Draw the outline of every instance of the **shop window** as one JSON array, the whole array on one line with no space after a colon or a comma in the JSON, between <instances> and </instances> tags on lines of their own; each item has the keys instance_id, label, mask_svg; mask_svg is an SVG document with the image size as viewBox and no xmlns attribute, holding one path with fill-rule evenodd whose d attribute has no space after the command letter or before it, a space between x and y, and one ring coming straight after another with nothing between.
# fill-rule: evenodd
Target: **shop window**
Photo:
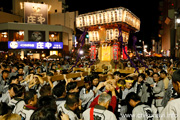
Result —
<instances>
[{"instance_id":1,"label":"shop window","mask_svg":"<svg viewBox=\"0 0 180 120\"><path fill-rule=\"evenodd\" d=\"M62 42L62 32L49 32L49 41L52 42Z\"/></svg>"},{"instance_id":2,"label":"shop window","mask_svg":"<svg viewBox=\"0 0 180 120\"><path fill-rule=\"evenodd\" d=\"M7 31L2 31L4 32L0 32L0 42L7 42L8 40L8 36L9 36Z\"/></svg>"},{"instance_id":3,"label":"shop window","mask_svg":"<svg viewBox=\"0 0 180 120\"><path fill-rule=\"evenodd\" d=\"M20 30L10 30L9 33L9 40L12 41L24 41L24 31Z\"/></svg>"}]
</instances>

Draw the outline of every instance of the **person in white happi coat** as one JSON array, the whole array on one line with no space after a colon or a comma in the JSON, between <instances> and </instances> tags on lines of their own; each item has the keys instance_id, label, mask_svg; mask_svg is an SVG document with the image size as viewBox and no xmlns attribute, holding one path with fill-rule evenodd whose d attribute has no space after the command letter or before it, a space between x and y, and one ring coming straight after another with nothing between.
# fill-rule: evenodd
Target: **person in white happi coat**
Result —
<instances>
[{"instance_id":1,"label":"person in white happi coat","mask_svg":"<svg viewBox=\"0 0 180 120\"><path fill-rule=\"evenodd\" d=\"M82 119L85 120L91 120L93 118L95 120L117 120L115 115L111 111L107 110L111 99L111 96L110 95L106 93L103 93L99 96L98 101L98 105L97 105L94 107L90 108L83 112Z\"/></svg>"},{"instance_id":2,"label":"person in white happi coat","mask_svg":"<svg viewBox=\"0 0 180 120\"><path fill-rule=\"evenodd\" d=\"M176 98L176 99L169 101L168 103L162 112L160 118L160 120L180 120L180 106L179 108L180 104L180 98ZM173 73L172 80L173 87L178 94L179 96L180 94L180 69L178 70Z\"/></svg>"},{"instance_id":3,"label":"person in white happi coat","mask_svg":"<svg viewBox=\"0 0 180 120\"><path fill-rule=\"evenodd\" d=\"M158 113L160 116L160 114L164 107L161 105L163 104L161 104L165 93L164 84L163 80L160 79L160 75L158 73L154 73L153 75L153 79L155 83L151 85L154 97L152 105L153 111L158 111L153 113Z\"/></svg>"},{"instance_id":4,"label":"person in white happi coat","mask_svg":"<svg viewBox=\"0 0 180 120\"><path fill-rule=\"evenodd\" d=\"M88 76L84 78L85 86L85 87L81 89L80 94L80 99L82 102L82 107L85 109L89 108L89 107L91 103L94 99L94 98L98 96L100 94L96 94L99 93L99 89L101 89L104 85L104 83L103 82L99 83L99 84L93 91L92 87L91 78L92 77Z\"/></svg>"},{"instance_id":5,"label":"person in white happi coat","mask_svg":"<svg viewBox=\"0 0 180 120\"><path fill-rule=\"evenodd\" d=\"M153 112L150 106L146 105L145 104L141 102L140 98L136 93L132 92L130 93L126 96L126 100L129 104L129 105L133 107L132 113L131 118L132 116L132 120L154 120Z\"/></svg>"},{"instance_id":6,"label":"person in white happi coat","mask_svg":"<svg viewBox=\"0 0 180 120\"><path fill-rule=\"evenodd\" d=\"M127 105L125 99L128 93L133 92L135 92L134 88L132 86L134 81L132 77L126 77L125 82L125 88L122 92L121 107L120 113L121 115L120 119L125 120L127 120L126 116L127 110Z\"/></svg>"},{"instance_id":7,"label":"person in white happi coat","mask_svg":"<svg viewBox=\"0 0 180 120\"><path fill-rule=\"evenodd\" d=\"M73 93L68 93L66 97L66 101L62 102L58 108L60 110L57 110L68 115L70 120L79 120L78 116L75 114L75 112L78 108L80 104L79 105L80 100L79 102L79 96L78 98L77 94Z\"/></svg>"}]
</instances>

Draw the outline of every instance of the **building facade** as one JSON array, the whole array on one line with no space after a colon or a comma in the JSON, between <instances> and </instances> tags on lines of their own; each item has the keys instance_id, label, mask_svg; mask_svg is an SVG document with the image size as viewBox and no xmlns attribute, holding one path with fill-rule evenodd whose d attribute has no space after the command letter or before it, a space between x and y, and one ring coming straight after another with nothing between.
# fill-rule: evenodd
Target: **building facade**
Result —
<instances>
[{"instance_id":1,"label":"building facade","mask_svg":"<svg viewBox=\"0 0 180 120\"><path fill-rule=\"evenodd\" d=\"M176 21L177 19L180 15L179 11L180 7L180 1L178 0L161 0L159 4L160 15L159 20L159 24L161 24L161 27L159 31L159 36L161 36L162 44L162 50L161 50L164 54L168 56L169 55L173 57L180 57L179 53L180 35L180 28Z\"/></svg>"},{"instance_id":2,"label":"building facade","mask_svg":"<svg viewBox=\"0 0 180 120\"><path fill-rule=\"evenodd\" d=\"M54 1L48 0L13 0L13 14L11 14L0 11L0 15L4 17L0 20L0 43L1 51L8 51L9 54L20 54L22 58L29 55L33 58L40 58L48 56L54 54L61 56L64 55L68 55L72 48L73 34L75 29L75 25L74 25L77 12L65 12L67 5L65 4L65 0L52 0ZM8 47L11 42L9 41L17 42L15 43L42 42L51 42L52 44L57 43L57 44L61 42L63 43L63 47L59 48L53 47L54 48L49 48L45 50L43 49L35 49L37 48L31 49L30 48L20 49L18 46L17 49L13 48L8 48ZM27 4L28 6L30 2L33 6L28 8L28 11L27 8ZM44 6L46 7L45 12L44 10ZM28 20L25 19L28 18ZM47 21L47 23L44 22ZM47 17L46 15L47 12Z\"/></svg>"}]
</instances>

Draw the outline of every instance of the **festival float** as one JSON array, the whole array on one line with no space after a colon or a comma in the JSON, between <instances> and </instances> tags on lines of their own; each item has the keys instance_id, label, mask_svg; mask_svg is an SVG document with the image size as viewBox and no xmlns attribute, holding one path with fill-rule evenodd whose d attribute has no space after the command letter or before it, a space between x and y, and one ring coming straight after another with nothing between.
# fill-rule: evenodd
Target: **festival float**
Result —
<instances>
[{"instance_id":1,"label":"festival float","mask_svg":"<svg viewBox=\"0 0 180 120\"><path fill-rule=\"evenodd\" d=\"M98 61L96 60L100 61L94 65L97 71L97 68L101 68L104 66L102 65L108 66L109 69L116 68L116 66L112 67L112 63L119 63L120 59L127 59L127 48L130 32L136 32L140 31L140 19L134 14L129 10L123 7L116 7L118 8L113 8L92 12L91 12L84 14L80 14L80 15L76 17L76 26L79 30L83 31L87 31L87 32L89 36L89 40L91 44L90 53L90 57L91 61ZM118 38L121 35L123 39L123 42L118 40ZM119 29L121 29L121 32L119 32Z\"/></svg>"}]
</instances>

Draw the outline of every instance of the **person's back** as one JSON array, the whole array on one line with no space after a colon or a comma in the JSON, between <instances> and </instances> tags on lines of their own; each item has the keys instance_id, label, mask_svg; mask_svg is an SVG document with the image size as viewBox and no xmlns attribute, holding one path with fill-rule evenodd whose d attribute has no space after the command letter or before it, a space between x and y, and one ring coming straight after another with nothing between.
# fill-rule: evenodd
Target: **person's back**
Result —
<instances>
[{"instance_id":1,"label":"person's back","mask_svg":"<svg viewBox=\"0 0 180 120\"><path fill-rule=\"evenodd\" d=\"M25 104L24 100L19 101L18 103L16 103L12 113L17 114L22 110Z\"/></svg>"},{"instance_id":2,"label":"person's back","mask_svg":"<svg viewBox=\"0 0 180 120\"><path fill-rule=\"evenodd\" d=\"M41 108L35 111L30 118L30 120L57 120L55 116L55 113L50 110L52 109L48 107L44 107L42 108Z\"/></svg>"},{"instance_id":3,"label":"person's back","mask_svg":"<svg viewBox=\"0 0 180 120\"><path fill-rule=\"evenodd\" d=\"M53 95L57 97L56 102L57 108L59 111L59 105L60 107L61 103L65 102L66 91L65 90L65 85L61 83L59 83L53 88L52 92L53 90Z\"/></svg>"},{"instance_id":4,"label":"person's back","mask_svg":"<svg viewBox=\"0 0 180 120\"><path fill-rule=\"evenodd\" d=\"M26 92L24 96L24 100L25 104L22 109L23 110L19 110L18 114L22 117L23 120L29 120L31 116L34 111L35 109L36 111L36 107L35 107L37 103L37 96L35 90L31 90L27 92Z\"/></svg>"},{"instance_id":5,"label":"person's back","mask_svg":"<svg viewBox=\"0 0 180 120\"><path fill-rule=\"evenodd\" d=\"M91 120L93 118L96 120L116 120L116 116L110 111L106 109L108 108L111 98L111 96L110 95L106 93L103 93L99 96L98 101L99 105L97 105L94 107L90 108L83 112L83 116L82 114L84 120Z\"/></svg>"},{"instance_id":6,"label":"person's back","mask_svg":"<svg viewBox=\"0 0 180 120\"><path fill-rule=\"evenodd\" d=\"M165 108L161 113L160 120L179 120L180 118L180 106L179 108L180 104L180 98L176 99L173 100L168 102L167 106Z\"/></svg>"},{"instance_id":7,"label":"person's back","mask_svg":"<svg viewBox=\"0 0 180 120\"><path fill-rule=\"evenodd\" d=\"M116 120L116 118L113 112L112 112L108 110L106 110L106 108L102 106L98 105L95 106L93 111L95 112L93 114L94 120ZM90 120L90 113L91 109L92 109L94 108L88 108L84 113L83 111L83 119L86 120Z\"/></svg>"},{"instance_id":8,"label":"person's back","mask_svg":"<svg viewBox=\"0 0 180 120\"><path fill-rule=\"evenodd\" d=\"M126 101L132 108L133 106L133 108L131 116L132 120L153 120L154 118L153 113L151 107L149 107L149 106L142 103L139 96L137 94L133 92L129 93L126 97Z\"/></svg>"},{"instance_id":9,"label":"person's back","mask_svg":"<svg viewBox=\"0 0 180 120\"><path fill-rule=\"evenodd\" d=\"M132 120L150 120L148 119L153 120L153 114L151 113L153 113L151 108L147 105L141 103L137 105L136 106L133 110L132 113Z\"/></svg>"}]
</instances>

